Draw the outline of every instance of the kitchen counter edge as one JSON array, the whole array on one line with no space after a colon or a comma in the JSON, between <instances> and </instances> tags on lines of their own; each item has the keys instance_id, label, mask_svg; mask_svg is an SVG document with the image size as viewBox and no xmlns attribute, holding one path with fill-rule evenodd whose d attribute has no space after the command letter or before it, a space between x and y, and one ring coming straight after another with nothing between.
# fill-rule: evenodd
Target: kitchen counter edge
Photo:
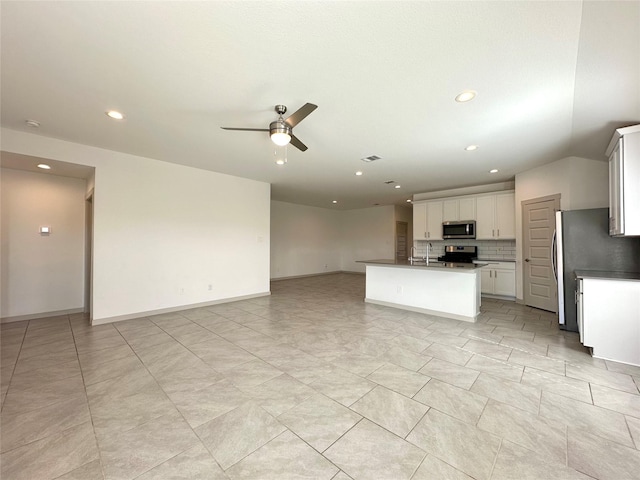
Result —
<instances>
[{"instance_id":1,"label":"kitchen counter edge","mask_svg":"<svg viewBox=\"0 0 640 480\"><path fill-rule=\"evenodd\" d=\"M423 262L416 262L412 264L410 261L406 260L382 259L374 259L372 260L359 260L355 263L363 263L376 266L399 267L407 268L426 269L453 271L468 273L474 272L487 265L486 264L442 262L430 260L428 264Z\"/></svg>"},{"instance_id":2,"label":"kitchen counter edge","mask_svg":"<svg viewBox=\"0 0 640 480\"><path fill-rule=\"evenodd\" d=\"M640 272L628 272L608 271L586 270L576 270L574 273L577 279L578 278L604 279L615 280L640 281Z\"/></svg>"}]
</instances>

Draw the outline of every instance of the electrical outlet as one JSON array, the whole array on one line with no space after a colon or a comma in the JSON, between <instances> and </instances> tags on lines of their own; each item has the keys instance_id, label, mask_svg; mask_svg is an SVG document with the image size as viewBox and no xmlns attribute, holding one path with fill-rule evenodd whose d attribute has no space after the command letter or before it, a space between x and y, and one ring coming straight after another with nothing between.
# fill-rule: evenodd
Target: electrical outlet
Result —
<instances>
[{"instance_id":1,"label":"electrical outlet","mask_svg":"<svg viewBox=\"0 0 640 480\"><path fill-rule=\"evenodd\" d=\"M180 288L180 289L179 291L181 295L184 295L185 291L185 290L184 288Z\"/></svg>"},{"instance_id":2,"label":"electrical outlet","mask_svg":"<svg viewBox=\"0 0 640 480\"><path fill-rule=\"evenodd\" d=\"M208 290L211 291L212 291L212 284L209 284L208 286Z\"/></svg>"},{"instance_id":3,"label":"electrical outlet","mask_svg":"<svg viewBox=\"0 0 640 480\"><path fill-rule=\"evenodd\" d=\"M403 292L403 287L401 286L397 286L397 292L398 294L402 294Z\"/></svg>"}]
</instances>

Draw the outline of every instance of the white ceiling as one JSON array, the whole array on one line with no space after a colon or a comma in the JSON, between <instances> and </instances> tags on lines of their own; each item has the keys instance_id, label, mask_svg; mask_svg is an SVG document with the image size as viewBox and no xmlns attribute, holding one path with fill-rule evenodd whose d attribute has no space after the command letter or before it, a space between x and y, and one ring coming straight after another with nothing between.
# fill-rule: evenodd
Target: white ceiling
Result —
<instances>
[{"instance_id":1,"label":"white ceiling","mask_svg":"<svg viewBox=\"0 0 640 480\"><path fill-rule=\"evenodd\" d=\"M2 127L269 182L274 200L333 208L357 208L380 204L403 204L411 194L509 180L518 172L571 155L604 160L604 151L615 127L640 123L640 2L447 1L339 2L320 1L100 2L1 2L1 59ZM289 146L287 166L274 164L274 147L266 133L225 131L220 126L265 128L275 119L274 104L286 104L290 114L308 101L320 107L295 128L295 134L310 148L303 153ZM466 88L479 92L475 100L465 104L454 103L454 97ZM110 108L123 111L127 119L117 123L103 113ZM359 159L374 154L383 159L367 165ZM37 131L26 126L26 118L42 123ZM383 184L390 179L402 185L399 190ZM469 144L480 145L474 153L463 150Z\"/></svg>"}]
</instances>

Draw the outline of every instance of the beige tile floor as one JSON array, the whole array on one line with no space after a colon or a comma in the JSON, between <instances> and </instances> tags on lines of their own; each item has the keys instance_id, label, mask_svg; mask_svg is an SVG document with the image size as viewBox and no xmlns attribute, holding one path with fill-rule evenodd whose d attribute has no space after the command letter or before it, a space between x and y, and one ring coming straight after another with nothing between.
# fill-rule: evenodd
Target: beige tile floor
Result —
<instances>
[{"instance_id":1,"label":"beige tile floor","mask_svg":"<svg viewBox=\"0 0 640 480\"><path fill-rule=\"evenodd\" d=\"M58 479L390 479L640 479L640 369L591 358L579 344L576 334L559 331L553 315L509 302L484 299L480 321L472 324L363 303L364 276L340 274L273 282L272 296L93 327L80 314L2 325L1 397L1 479Z\"/></svg>"}]
</instances>

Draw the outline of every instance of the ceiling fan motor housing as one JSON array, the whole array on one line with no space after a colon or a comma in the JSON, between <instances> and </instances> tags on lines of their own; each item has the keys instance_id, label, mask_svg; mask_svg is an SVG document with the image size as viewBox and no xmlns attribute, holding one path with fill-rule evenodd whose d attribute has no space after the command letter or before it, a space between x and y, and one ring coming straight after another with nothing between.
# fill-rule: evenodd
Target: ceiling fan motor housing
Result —
<instances>
[{"instance_id":1,"label":"ceiling fan motor housing","mask_svg":"<svg viewBox=\"0 0 640 480\"><path fill-rule=\"evenodd\" d=\"M278 120L270 123L269 132L270 130L270 135L272 135L276 133L280 133L290 135L292 130L290 126L289 126L280 119Z\"/></svg>"}]
</instances>

